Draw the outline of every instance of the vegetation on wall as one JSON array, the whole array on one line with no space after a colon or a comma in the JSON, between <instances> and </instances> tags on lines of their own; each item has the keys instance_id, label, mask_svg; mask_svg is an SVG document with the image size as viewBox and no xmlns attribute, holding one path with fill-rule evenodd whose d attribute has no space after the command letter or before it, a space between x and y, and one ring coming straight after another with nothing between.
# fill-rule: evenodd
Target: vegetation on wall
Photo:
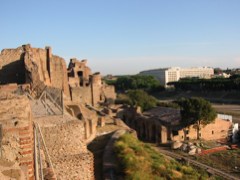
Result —
<instances>
[{"instance_id":1,"label":"vegetation on wall","mask_svg":"<svg viewBox=\"0 0 240 180\"><path fill-rule=\"evenodd\" d=\"M128 180L137 179L209 179L208 175L204 171L200 173L191 167L189 166L183 165L174 160L166 158L148 145L141 142L136 139L133 135L129 134L125 134L116 141L114 147L116 153L119 160L121 164L125 175L125 179L130 179ZM212 176L210 179L214 179Z\"/></svg>"}]
</instances>

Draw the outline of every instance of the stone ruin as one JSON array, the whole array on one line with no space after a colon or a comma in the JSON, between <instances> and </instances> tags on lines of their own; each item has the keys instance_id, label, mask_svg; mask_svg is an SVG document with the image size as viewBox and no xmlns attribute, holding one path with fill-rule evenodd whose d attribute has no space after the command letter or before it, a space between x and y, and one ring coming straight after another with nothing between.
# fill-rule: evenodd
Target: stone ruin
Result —
<instances>
[{"instance_id":1,"label":"stone ruin","mask_svg":"<svg viewBox=\"0 0 240 180\"><path fill-rule=\"evenodd\" d=\"M33 48L29 44L13 49L5 49L1 51L0 58L0 148L1 152L0 161L0 178L31 179L35 179L34 174L36 170L36 162L34 162L34 145L36 142L34 133L38 123L41 128L43 136L46 140L46 144L50 149L46 155L45 149L40 149L40 153L46 161L44 165L44 179L55 179L48 161L47 154L51 156L57 176L74 179L93 179L93 155L86 149L86 144L92 140L96 134L96 128L98 124L104 125L104 118L94 109L98 104L113 100L116 96L114 87L106 85L102 80L100 73L92 73L90 68L87 65L87 60L78 61L77 59L71 59L67 69L64 58L53 55L51 47L46 47L45 49Z\"/></svg>"},{"instance_id":2,"label":"stone ruin","mask_svg":"<svg viewBox=\"0 0 240 180\"><path fill-rule=\"evenodd\" d=\"M115 89L114 91L114 86L109 86L103 83L101 76L99 72L92 74L91 70L90 68L86 66L87 62L87 60L78 61L78 60L74 58L75 59L71 59L68 68L68 77L71 95L71 97L73 101L79 101L80 99L80 102L90 104L94 106L98 103L100 102L104 102L107 100L116 98Z\"/></svg>"},{"instance_id":3,"label":"stone ruin","mask_svg":"<svg viewBox=\"0 0 240 180\"><path fill-rule=\"evenodd\" d=\"M61 89L68 98L70 94L68 85L68 81L66 64L63 58L53 55L52 56L52 51L50 47L46 47L45 49L33 48L29 44L21 46L15 49L5 49L1 51L0 58L0 84L2 85L7 84L14 83L23 87L25 87L28 85L30 91L34 96L39 94L43 90L45 86L48 86L56 88Z\"/></svg>"}]
</instances>

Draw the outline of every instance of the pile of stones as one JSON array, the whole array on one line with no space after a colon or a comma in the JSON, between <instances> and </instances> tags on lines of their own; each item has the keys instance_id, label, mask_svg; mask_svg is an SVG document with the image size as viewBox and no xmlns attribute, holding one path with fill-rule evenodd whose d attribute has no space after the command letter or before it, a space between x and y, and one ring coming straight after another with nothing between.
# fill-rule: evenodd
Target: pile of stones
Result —
<instances>
[{"instance_id":1,"label":"pile of stones","mask_svg":"<svg viewBox=\"0 0 240 180\"><path fill-rule=\"evenodd\" d=\"M176 141L172 143L172 149L176 149L174 150L178 149L183 151L184 152L188 153L189 155L193 155L201 153L201 148L198 147L197 144L195 146L193 143L189 142L186 143L178 141Z\"/></svg>"}]
</instances>

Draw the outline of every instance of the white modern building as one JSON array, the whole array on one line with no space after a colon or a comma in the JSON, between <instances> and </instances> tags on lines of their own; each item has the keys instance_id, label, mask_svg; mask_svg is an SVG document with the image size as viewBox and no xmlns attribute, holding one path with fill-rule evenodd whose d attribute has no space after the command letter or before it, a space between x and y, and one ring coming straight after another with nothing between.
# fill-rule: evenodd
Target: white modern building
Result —
<instances>
[{"instance_id":1,"label":"white modern building","mask_svg":"<svg viewBox=\"0 0 240 180\"><path fill-rule=\"evenodd\" d=\"M214 74L214 70L213 68L205 67L189 68L171 67L169 68L165 68L149 70L140 72L141 75L151 75L158 79L160 82L160 83L166 87L167 87L167 83L177 81L182 78L191 77L191 78L194 77L207 79L211 78Z\"/></svg>"}]
</instances>

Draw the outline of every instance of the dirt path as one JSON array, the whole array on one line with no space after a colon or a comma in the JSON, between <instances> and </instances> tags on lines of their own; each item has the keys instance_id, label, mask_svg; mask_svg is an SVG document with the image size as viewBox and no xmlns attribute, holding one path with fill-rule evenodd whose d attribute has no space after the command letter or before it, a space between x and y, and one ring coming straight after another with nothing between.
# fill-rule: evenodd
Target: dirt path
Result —
<instances>
[{"instance_id":1,"label":"dirt path","mask_svg":"<svg viewBox=\"0 0 240 180\"><path fill-rule=\"evenodd\" d=\"M102 170L103 168L103 155L105 147L107 144L110 138L113 133L107 133L109 134L102 135L95 138L88 146L88 150L92 152L94 156L94 168L95 180L102 180L103 178Z\"/></svg>"}]
</instances>

